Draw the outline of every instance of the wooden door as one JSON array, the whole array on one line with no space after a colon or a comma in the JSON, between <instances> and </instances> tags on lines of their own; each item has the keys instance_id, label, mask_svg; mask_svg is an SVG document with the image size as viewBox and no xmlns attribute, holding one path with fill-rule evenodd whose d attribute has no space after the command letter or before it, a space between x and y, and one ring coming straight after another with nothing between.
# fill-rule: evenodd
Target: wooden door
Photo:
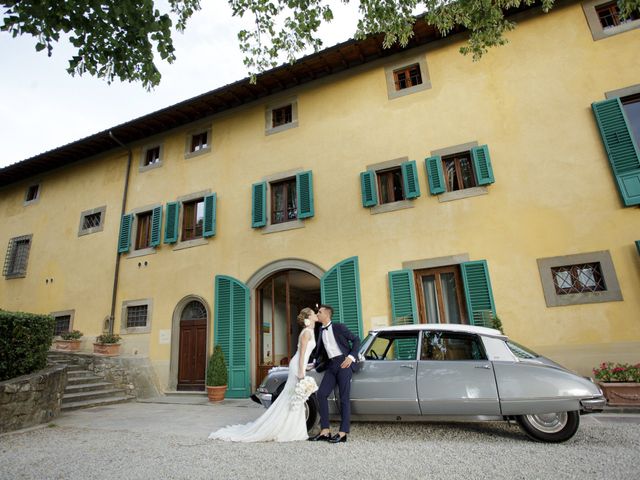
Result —
<instances>
[{"instance_id":1,"label":"wooden door","mask_svg":"<svg viewBox=\"0 0 640 480\"><path fill-rule=\"evenodd\" d=\"M207 332L207 318L190 320L181 320L180 328L178 383L177 390L205 390L206 356Z\"/></svg>"}]
</instances>

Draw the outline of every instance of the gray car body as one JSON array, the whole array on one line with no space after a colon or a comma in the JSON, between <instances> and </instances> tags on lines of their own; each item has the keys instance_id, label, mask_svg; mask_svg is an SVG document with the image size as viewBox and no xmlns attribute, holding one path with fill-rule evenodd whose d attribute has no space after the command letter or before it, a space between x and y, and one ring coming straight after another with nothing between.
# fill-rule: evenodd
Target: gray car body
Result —
<instances>
[{"instance_id":1,"label":"gray car body","mask_svg":"<svg viewBox=\"0 0 640 480\"><path fill-rule=\"evenodd\" d=\"M403 420L408 421L441 419L468 420L472 417L482 420L502 419L514 416L559 412L579 411L583 413L600 410L606 405L602 392L592 381L567 370L545 357L518 358L507 345L508 338L497 330L463 325L443 325L421 324L417 325L386 327L371 331L361 346L358 371L353 375L351 387L351 420ZM478 336L484 345L486 360L421 360L422 335L430 331L462 332ZM364 354L380 332L418 331L418 349L415 360L381 360L365 359ZM279 367L270 371L253 398L268 407L287 377L287 367ZM339 400L335 391L329 398L330 414L339 414ZM312 370L308 372L319 384L323 374Z\"/></svg>"}]
</instances>

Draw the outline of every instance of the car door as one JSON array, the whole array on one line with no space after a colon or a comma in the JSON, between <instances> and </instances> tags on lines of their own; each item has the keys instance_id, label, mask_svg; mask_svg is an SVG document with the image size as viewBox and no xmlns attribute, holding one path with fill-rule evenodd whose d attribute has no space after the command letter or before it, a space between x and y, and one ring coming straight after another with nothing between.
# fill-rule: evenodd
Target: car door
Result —
<instances>
[{"instance_id":1,"label":"car door","mask_svg":"<svg viewBox=\"0 0 640 480\"><path fill-rule=\"evenodd\" d=\"M422 332L420 359L417 366L417 391L422 415L500 415L500 406L492 363L487 358L481 339L475 334L442 330Z\"/></svg>"},{"instance_id":2,"label":"car door","mask_svg":"<svg viewBox=\"0 0 640 480\"><path fill-rule=\"evenodd\" d=\"M416 379L418 331L384 331L378 333L364 353L365 358L359 371L353 374L351 386L351 413L355 415L419 415L420 411L417 400Z\"/></svg>"}]
</instances>

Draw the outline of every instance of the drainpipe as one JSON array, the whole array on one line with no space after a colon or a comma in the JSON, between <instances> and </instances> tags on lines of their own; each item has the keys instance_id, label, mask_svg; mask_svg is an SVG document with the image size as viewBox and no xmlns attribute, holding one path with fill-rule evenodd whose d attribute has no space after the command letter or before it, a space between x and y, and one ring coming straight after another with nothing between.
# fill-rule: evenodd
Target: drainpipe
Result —
<instances>
[{"instance_id":1,"label":"drainpipe","mask_svg":"<svg viewBox=\"0 0 640 480\"><path fill-rule=\"evenodd\" d=\"M125 175L122 202L120 219L124 216L126 209L126 205L128 190L129 177L132 159L132 150L115 137L111 130L109 131L109 135L115 142L128 151L127 165ZM112 334L114 329L115 309L116 300L118 285L120 260L121 254L116 250L116 254L114 278L113 283L111 307L109 319L109 333Z\"/></svg>"}]
</instances>

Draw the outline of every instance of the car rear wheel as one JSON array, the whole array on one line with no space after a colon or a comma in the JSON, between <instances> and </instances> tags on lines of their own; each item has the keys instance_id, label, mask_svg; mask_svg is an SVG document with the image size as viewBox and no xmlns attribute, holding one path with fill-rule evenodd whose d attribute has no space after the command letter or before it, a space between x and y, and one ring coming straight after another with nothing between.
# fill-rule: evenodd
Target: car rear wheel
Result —
<instances>
[{"instance_id":1,"label":"car rear wheel","mask_svg":"<svg viewBox=\"0 0 640 480\"><path fill-rule=\"evenodd\" d=\"M528 436L537 441L553 443L565 442L574 436L579 426L579 411L570 411L568 412L561 412L518 416L517 420L520 426Z\"/></svg>"}]
</instances>

